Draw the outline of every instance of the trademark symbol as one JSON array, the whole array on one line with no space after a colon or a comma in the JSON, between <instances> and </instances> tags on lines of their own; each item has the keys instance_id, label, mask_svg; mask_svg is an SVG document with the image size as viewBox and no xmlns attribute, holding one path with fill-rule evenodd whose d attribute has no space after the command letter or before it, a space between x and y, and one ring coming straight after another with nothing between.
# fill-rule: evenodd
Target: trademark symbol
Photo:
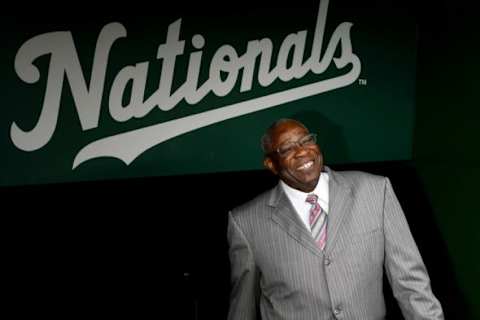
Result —
<instances>
[{"instance_id":1,"label":"trademark symbol","mask_svg":"<svg viewBox=\"0 0 480 320\"><path fill-rule=\"evenodd\" d=\"M359 79L358 81L359 85L361 85L366 86L367 84L367 79Z\"/></svg>"}]
</instances>

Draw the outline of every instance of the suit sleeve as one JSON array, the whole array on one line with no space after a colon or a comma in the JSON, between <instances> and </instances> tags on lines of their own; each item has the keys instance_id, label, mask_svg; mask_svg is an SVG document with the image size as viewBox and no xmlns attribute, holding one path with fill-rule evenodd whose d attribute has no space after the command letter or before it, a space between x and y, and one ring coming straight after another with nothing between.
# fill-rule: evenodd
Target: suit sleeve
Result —
<instances>
[{"instance_id":1,"label":"suit sleeve","mask_svg":"<svg viewBox=\"0 0 480 320\"><path fill-rule=\"evenodd\" d=\"M394 295L398 302L405 319L444 319L441 306L431 290L430 281L427 271L409 228L407 221L392 188L390 181L387 177L385 181L384 198L384 223L385 245L385 267L387 276L392 288Z\"/></svg>"},{"instance_id":2,"label":"suit sleeve","mask_svg":"<svg viewBox=\"0 0 480 320\"><path fill-rule=\"evenodd\" d=\"M228 320L252 320L256 319L256 313L259 294L259 280L258 271L255 265L254 259L251 248L244 234L236 222L231 213L229 213L228 224L229 257L231 266L231 287L230 304L228 316Z\"/></svg>"}]
</instances>

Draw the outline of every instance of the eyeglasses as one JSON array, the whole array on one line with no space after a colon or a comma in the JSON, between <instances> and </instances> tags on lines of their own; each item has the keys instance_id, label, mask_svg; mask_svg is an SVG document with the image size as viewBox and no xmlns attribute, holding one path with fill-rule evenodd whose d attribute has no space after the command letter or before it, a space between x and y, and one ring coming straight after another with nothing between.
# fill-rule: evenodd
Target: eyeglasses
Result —
<instances>
[{"instance_id":1,"label":"eyeglasses","mask_svg":"<svg viewBox=\"0 0 480 320\"><path fill-rule=\"evenodd\" d=\"M281 145L275 150L279 155L281 157L286 157L294 151L297 147L301 147L308 146L316 144L316 139L317 135L313 133L311 133L307 135L296 141L290 141L285 143Z\"/></svg>"}]
</instances>

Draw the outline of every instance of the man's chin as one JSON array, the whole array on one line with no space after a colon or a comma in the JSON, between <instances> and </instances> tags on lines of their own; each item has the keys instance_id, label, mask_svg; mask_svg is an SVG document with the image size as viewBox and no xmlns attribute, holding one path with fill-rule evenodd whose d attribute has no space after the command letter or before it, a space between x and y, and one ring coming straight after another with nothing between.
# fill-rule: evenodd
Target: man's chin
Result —
<instances>
[{"instance_id":1,"label":"man's chin","mask_svg":"<svg viewBox=\"0 0 480 320\"><path fill-rule=\"evenodd\" d=\"M315 188L319 180L319 176L315 176L309 179L307 179L304 181L304 185L309 187L313 189Z\"/></svg>"},{"instance_id":2,"label":"man's chin","mask_svg":"<svg viewBox=\"0 0 480 320\"><path fill-rule=\"evenodd\" d=\"M309 192L313 190L316 186L318 182L319 178L319 174L312 172L308 174L300 174L291 172L284 170L282 175L280 175L283 181L288 185L295 189L300 190L304 192Z\"/></svg>"},{"instance_id":3,"label":"man's chin","mask_svg":"<svg viewBox=\"0 0 480 320\"><path fill-rule=\"evenodd\" d=\"M318 176L317 178L303 179L299 180L301 186L301 190L305 192L310 192L314 190L318 182Z\"/></svg>"}]
</instances>

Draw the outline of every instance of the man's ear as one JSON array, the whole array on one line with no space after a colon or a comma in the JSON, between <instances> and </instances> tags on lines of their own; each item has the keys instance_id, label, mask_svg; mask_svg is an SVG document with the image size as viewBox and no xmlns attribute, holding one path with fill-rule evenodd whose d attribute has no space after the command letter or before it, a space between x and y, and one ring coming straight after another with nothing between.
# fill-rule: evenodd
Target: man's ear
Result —
<instances>
[{"instance_id":1,"label":"man's ear","mask_svg":"<svg viewBox=\"0 0 480 320\"><path fill-rule=\"evenodd\" d=\"M263 162L265 167L274 174L277 175L278 171L277 170L274 161L268 156L264 158L264 162Z\"/></svg>"}]
</instances>

